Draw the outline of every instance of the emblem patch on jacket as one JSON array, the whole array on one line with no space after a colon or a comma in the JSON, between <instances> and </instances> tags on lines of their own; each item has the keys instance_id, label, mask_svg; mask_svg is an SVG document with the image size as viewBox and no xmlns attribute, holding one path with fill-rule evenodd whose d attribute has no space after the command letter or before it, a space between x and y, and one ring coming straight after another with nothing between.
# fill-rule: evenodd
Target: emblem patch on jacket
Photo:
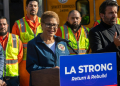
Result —
<instances>
[{"instance_id":1,"label":"emblem patch on jacket","mask_svg":"<svg viewBox=\"0 0 120 86\"><path fill-rule=\"evenodd\" d=\"M65 51L65 46L63 44L59 44L58 47L58 49L62 50L60 51Z\"/></svg>"}]
</instances>

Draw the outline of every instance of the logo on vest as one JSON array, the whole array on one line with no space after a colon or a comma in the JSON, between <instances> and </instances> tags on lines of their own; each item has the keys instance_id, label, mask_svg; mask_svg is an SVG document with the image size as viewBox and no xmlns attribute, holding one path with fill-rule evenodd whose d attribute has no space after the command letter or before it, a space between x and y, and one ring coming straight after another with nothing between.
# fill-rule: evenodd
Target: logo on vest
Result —
<instances>
[{"instance_id":1,"label":"logo on vest","mask_svg":"<svg viewBox=\"0 0 120 86\"><path fill-rule=\"evenodd\" d=\"M58 49L62 50L60 51L65 51L65 46L63 44L59 44L58 47Z\"/></svg>"},{"instance_id":2,"label":"logo on vest","mask_svg":"<svg viewBox=\"0 0 120 86\"><path fill-rule=\"evenodd\" d=\"M57 0L61 3L65 3L69 0Z\"/></svg>"}]
</instances>

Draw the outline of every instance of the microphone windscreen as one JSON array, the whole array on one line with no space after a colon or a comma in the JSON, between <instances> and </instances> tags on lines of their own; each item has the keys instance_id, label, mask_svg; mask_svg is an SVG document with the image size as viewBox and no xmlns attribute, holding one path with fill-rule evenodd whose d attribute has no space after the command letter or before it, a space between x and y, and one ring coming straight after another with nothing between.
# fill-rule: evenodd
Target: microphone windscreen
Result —
<instances>
[{"instance_id":1,"label":"microphone windscreen","mask_svg":"<svg viewBox=\"0 0 120 86\"><path fill-rule=\"evenodd\" d=\"M58 36L55 38L57 42L63 41L66 42L71 42L71 41L66 39L62 39L62 38Z\"/></svg>"}]
</instances>

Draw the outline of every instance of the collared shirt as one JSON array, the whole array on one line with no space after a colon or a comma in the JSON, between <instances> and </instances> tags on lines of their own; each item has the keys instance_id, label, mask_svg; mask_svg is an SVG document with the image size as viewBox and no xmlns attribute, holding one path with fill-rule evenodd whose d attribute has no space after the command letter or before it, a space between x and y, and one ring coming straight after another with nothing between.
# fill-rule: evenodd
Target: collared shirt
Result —
<instances>
[{"instance_id":1,"label":"collared shirt","mask_svg":"<svg viewBox=\"0 0 120 86\"><path fill-rule=\"evenodd\" d=\"M34 23L27 17L27 16L26 14L25 19L30 27L36 35L36 30L37 28L40 24L38 20L38 16L37 15ZM12 28L12 33L17 35L20 36L20 31L16 22L15 23Z\"/></svg>"},{"instance_id":2,"label":"collared shirt","mask_svg":"<svg viewBox=\"0 0 120 86\"><path fill-rule=\"evenodd\" d=\"M19 53L17 57L18 57L18 62L19 64L22 60L23 56L23 46L21 40L19 38ZM2 46L4 51L5 51L8 40L9 33L7 33L7 34L4 39L3 36L0 36L0 42Z\"/></svg>"}]
</instances>

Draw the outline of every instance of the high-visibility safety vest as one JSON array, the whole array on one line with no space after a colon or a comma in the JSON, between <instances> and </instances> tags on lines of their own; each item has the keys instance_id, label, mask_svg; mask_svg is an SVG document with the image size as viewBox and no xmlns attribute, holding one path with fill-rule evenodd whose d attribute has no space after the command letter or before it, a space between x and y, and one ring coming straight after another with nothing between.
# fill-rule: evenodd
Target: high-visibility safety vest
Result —
<instances>
[{"instance_id":1,"label":"high-visibility safety vest","mask_svg":"<svg viewBox=\"0 0 120 86\"><path fill-rule=\"evenodd\" d=\"M4 65L3 77L9 76L10 77L14 77L19 75L19 74L18 70L19 72L18 64L18 57L17 57L19 53L19 36L9 33L7 45L6 46L6 51L5 49L4 54L5 58Z\"/></svg>"},{"instance_id":2,"label":"high-visibility safety vest","mask_svg":"<svg viewBox=\"0 0 120 86\"><path fill-rule=\"evenodd\" d=\"M116 23L119 24L120 24L120 18L117 18L117 19ZM99 23L100 25L101 20L102 19L96 21Z\"/></svg>"},{"instance_id":3,"label":"high-visibility safety vest","mask_svg":"<svg viewBox=\"0 0 120 86\"><path fill-rule=\"evenodd\" d=\"M79 53L77 54L86 54L87 50L89 47L89 41L88 36L89 28L84 27L86 26L81 26L80 31L81 29L80 38L79 36L79 41L77 41L70 27L69 27L65 25L60 27L62 33L62 37L63 39L67 39L71 41L70 43L69 43L72 48L77 52ZM75 54L72 49L71 49L68 47L70 54Z\"/></svg>"},{"instance_id":4,"label":"high-visibility safety vest","mask_svg":"<svg viewBox=\"0 0 120 86\"><path fill-rule=\"evenodd\" d=\"M36 34L34 34L34 33L30 27L29 26L26 20L25 21L25 17L24 17L21 19L16 21L18 25L20 33L20 38L23 44L23 60L26 60L27 48L27 43L34 38L40 33L42 33L41 25L38 26L36 32ZM41 18L38 17L39 24L40 22L41 24L40 20L41 22Z\"/></svg>"}]
</instances>

